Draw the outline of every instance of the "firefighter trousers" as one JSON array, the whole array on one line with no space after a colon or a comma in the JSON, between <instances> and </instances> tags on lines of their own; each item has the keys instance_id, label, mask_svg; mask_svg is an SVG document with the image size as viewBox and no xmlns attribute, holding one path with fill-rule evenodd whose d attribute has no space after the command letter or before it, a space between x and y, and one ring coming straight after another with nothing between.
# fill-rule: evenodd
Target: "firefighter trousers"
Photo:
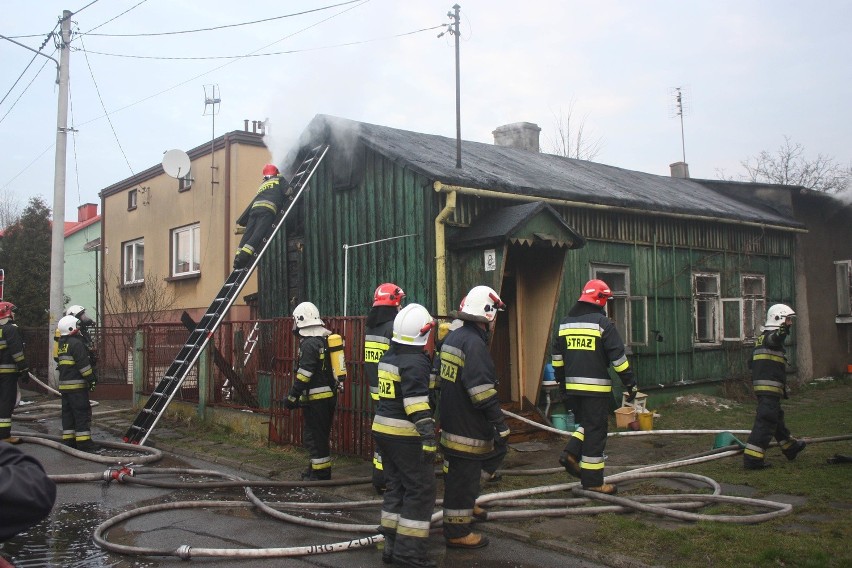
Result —
<instances>
[{"instance_id":1,"label":"firefighter trousers","mask_svg":"<svg viewBox=\"0 0 852 568\"><path fill-rule=\"evenodd\" d=\"M406 440L394 440L389 437L377 437L374 438L381 453L386 486L381 513L381 525L383 534L393 536L386 539L386 548L389 544L393 548L387 553L401 560L412 559L421 560L426 557L431 517L435 507L436 493L436 483L433 459L424 460L420 439Z\"/></svg>"},{"instance_id":2,"label":"firefighter trousers","mask_svg":"<svg viewBox=\"0 0 852 568\"><path fill-rule=\"evenodd\" d=\"M504 445L495 447L495 451L480 459L464 457L451 454L445 454L445 471L444 482L445 486L443 506L443 532L446 539L452 539L465 537L472 532L470 527L476 500L480 494L482 478L493 473L500 467L508 450Z\"/></svg>"},{"instance_id":3,"label":"firefighter trousers","mask_svg":"<svg viewBox=\"0 0 852 568\"><path fill-rule=\"evenodd\" d=\"M17 394L18 373L4 373L0 375L0 439L9 438L11 433L12 419L13 410L15 405Z\"/></svg>"},{"instance_id":4,"label":"firefighter trousers","mask_svg":"<svg viewBox=\"0 0 852 568\"><path fill-rule=\"evenodd\" d=\"M91 439L91 410L88 387L61 391L61 409L62 437L63 441L70 441L83 442Z\"/></svg>"},{"instance_id":5,"label":"firefighter trousers","mask_svg":"<svg viewBox=\"0 0 852 568\"><path fill-rule=\"evenodd\" d=\"M310 463L307 475L309 479L323 480L331 479L331 462L329 438L334 417L336 404L336 396L309 402L303 409L303 444L309 453Z\"/></svg>"},{"instance_id":6,"label":"firefighter trousers","mask_svg":"<svg viewBox=\"0 0 852 568\"><path fill-rule=\"evenodd\" d=\"M788 440L791 434L786 426L780 396L757 396L757 407L755 421L748 438L743 460L747 463L763 462L765 455L765 451L768 447L773 437L781 444Z\"/></svg>"},{"instance_id":7,"label":"firefighter trousers","mask_svg":"<svg viewBox=\"0 0 852 568\"><path fill-rule=\"evenodd\" d=\"M603 484L604 476L604 452L606 444L608 428L608 420L611 402L611 396L570 396L568 403L574 410L576 420L580 425L569 439L564 451L573 456L578 461L581 472L581 483L584 488L598 487Z\"/></svg>"},{"instance_id":8,"label":"firefighter trousers","mask_svg":"<svg viewBox=\"0 0 852 568\"><path fill-rule=\"evenodd\" d=\"M243 252L251 256L256 254L261 247L264 239L268 237L273 226L276 216L273 212L265 208L259 208L260 210L250 212L245 232L242 237L238 249L239 252Z\"/></svg>"}]
</instances>

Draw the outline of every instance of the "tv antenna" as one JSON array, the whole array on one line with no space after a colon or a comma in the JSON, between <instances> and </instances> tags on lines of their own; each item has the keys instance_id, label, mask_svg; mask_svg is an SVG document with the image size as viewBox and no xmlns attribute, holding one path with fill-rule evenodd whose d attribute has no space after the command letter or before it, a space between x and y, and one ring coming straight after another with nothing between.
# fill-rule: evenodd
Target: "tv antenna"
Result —
<instances>
[{"instance_id":1,"label":"tv antenna","mask_svg":"<svg viewBox=\"0 0 852 568\"><path fill-rule=\"evenodd\" d=\"M674 87L670 89L670 95L673 101L672 113L672 117L679 117L681 129L682 151L683 164L687 163L685 156L685 142L683 118L688 113L689 109L687 102L689 87Z\"/></svg>"},{"instance_id":2,"label":"tv antenna","mask_svg":"<svg viewBox=\"0 0 852 568\"><path fill-rule=\"evenodd\" d=\"M205 104L203 116L211 115L212 124L211 145L211 195L217 182L216 180L216 172L217 168L215 164L215 117L218 112L221 101L218 85L212 84L203 86L205 95ZM208 113L208 106L210 109Z\"/></svg>"}]
</instances>

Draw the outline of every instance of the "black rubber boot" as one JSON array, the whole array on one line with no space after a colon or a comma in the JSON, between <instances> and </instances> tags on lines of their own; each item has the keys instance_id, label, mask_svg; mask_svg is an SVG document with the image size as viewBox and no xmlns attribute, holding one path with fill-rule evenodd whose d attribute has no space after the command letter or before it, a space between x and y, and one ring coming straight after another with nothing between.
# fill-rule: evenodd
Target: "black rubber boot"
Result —
<instances>
[{"instance_id":1,"label":"black rubber boot","mask_svg":"<svg viewBox=\"0 0 852 568\"><path fill-rule=\"evenodd\" d=\"M800 452L806 448L807 444L800 440L791 439L786 447L782 446L782 452L789 461L795 460L797 456Z\"/></svg>"}]
</instances>

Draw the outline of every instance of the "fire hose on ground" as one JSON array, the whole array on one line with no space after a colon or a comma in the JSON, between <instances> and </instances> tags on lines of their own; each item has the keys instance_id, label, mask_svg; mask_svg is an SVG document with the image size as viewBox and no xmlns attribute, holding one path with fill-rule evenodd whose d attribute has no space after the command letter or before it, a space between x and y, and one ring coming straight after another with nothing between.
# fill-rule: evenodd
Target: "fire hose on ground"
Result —
<instances>
[{"instance_id":1,"label":"fire hose on ground","mask_svg":"<svg viewBox=\"0 0 852 568\"><path fill-rule=\"evenodd\" d=\"M56 436L22 436L23 441L52 447L92 461L118 465L102 473L50 476L58 483L115 482L171 489L244 487L247 501L179 501L148 506L126 511L103 522L94 530L93 541L103 549L122 554L142 556L174 556L184 559L196 557L245 558L277 558L329 553L376 545L384 540L375 523L363 524L332 522L304 517L294 512L354 509L381 507L382 499L347 502L306 503L302 502L266 502L255 495L251 488L315 488L370 483L368 477L319 481L253 481L215 471L180 468L150 469L136 466L160 460L162 453L153 448L116 442L101 442L105 447L123 451L144 452L146 456L120 457L91 454L65 447ZM517 510L487 511L477 522L639 511L685 521L710 521L741 524L761 523L792 512L792 505L767 500L722 495L719 484L707 476L666 470L742 454L742 447L731 445L674 461L637 467L607 477L607 482L623 482L659 478L684 480L705 485L713 492L669 495L613 496L583 490L578 482L566 483L484 494L476 501L479 506L513 508ZM108 530L134 517L170 510L199 508L215 509L254 508L275 519L304 526L348 533L365 533L369 535L348 540L303 546L267 548L207 548L182 545L173 549L165 549L120 545L107 541ZM650 435L748 433L748 431L716 430L670 430L614 432L610 436L645 436ZM731 515L700 514L692 510L719 503L759 509L758 513ZM183 475L221 478L214 481L194 482L141 479L150 475ZM500 470L503 475L533 476L565 472L562 467L532 470ZM574 498L532 499L534 495L570 491ZM505 411L508 415L563 436L571 433L539 424ZM851 435L804 439L811 443L838 441L852 439ZM443 512L436 511L432 517L432 530L439 530ZM589 506L593 501L604 504Z\"/></svg>"}]
</instances>

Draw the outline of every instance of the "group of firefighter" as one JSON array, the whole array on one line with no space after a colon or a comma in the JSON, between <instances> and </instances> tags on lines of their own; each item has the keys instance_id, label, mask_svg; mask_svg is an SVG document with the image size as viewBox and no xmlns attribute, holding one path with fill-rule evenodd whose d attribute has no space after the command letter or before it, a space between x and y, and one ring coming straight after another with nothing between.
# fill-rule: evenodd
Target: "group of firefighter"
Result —
<instances>
[{"instance_id":1,"label":"group of firefighter","mask_svg":"<svg viewBox=\"0 0 852 568\"><path fill-rule=\"evenodd\" d=\"M487 519L487 512L475 504L483 482L500 480L497 471L506 456L509 432L497 395L498 379L488 346L498 312L506 307L496 291L484 285L474 286L462 300L452 323L439 326L426 308L414 302L403 307L404 290L392 282L378 285L366 322L364 342L364 367L374 405L372 430L375 442L373 485L383 497L380 528L385 540L382 561L421 568L437 565L426 550L436 497L435 460L439 445L444 459L443 531L447 548L477 549L488 545L488 538L471 530L473 519ZM552 365L564 402L574 413L578 425L558 459L569 475L579 478L583 489L612 496L618 487L604 481L605 451L613 389L610 368L620 377L626 402L633 402L639 391L623 340L605 308L613 293L605 282L595 278L585 284L578 299L560 323L552 344ZM294 331L299 337L299 356L293 384L283 404L288 410L302 409L304 424L303 442L311 457L303 480L331 479L330 434L340 382L333 369L329 337L338 337L325 327L317 306L305 301L293 309ZM744 467L751 470L769 467L764 455L774 436L788 460L793 460L806 444L790 436L779 401L787 396L785 343L795 312L785 304L771 305L750 361L757 404L756 419L744 451ZM234 259L235 270L246 269L257 261L258 251L293 190L273 164L263 167L264 181L242 219L246 229ZM426 350L430 334L437 329L432 357Z\"/></svg>"},{"instance_id":2,"label":"group of firefighter","mask_svg":"<svg viewBox=\"0 0 852 568\"><path fill-rule=\"evenodd\" d=\"M509 432L497 395L498 376L488 346L498 312L507 308L495 290L483 285L473 287L462 300L453 322L439 325L424 306L414 303L403 306L405 292L393 282L377 286L364 331L364 368L374 406L372 429L375 443L373 485L383 497L380 530L385 540L382 556L384 563L421 567L435 566L426 549L436 497L435 460L440 445L444 472L443 533L448 548L476 549L488 545L488 537L470 530L473 521L487 518L487 512L476 504L483 483L501 479L497 471L506 456ZM611 366L620 379L628 402L634 401L639 389L618 331L604 308L613 295L607 284L597 279L587 282L578 299L560 324L552 345L552 363L564 402L574 411L578 424L558 460L568 473L578 478L585 490L611 495L618 491L614 484L604 482L605 450L612 393ZM312 459L303 480L331 479L330 435L339 385L332 370L328 338L334 336L324 325L316 305L304 301L293 310L294 330L301 339L294 383L283 405L289 409L301 408L304 413L304 443ZM754 426L744 451L744 467L749 470L769 467L764 454L774 436L789 461L807 446L789 434L779 400L787 395L785 345L795 312L783 303L771 306L750 363L758 403ZM436 332L433 356L427 349L431 333Z\"/></svg>"}]
</instances>

